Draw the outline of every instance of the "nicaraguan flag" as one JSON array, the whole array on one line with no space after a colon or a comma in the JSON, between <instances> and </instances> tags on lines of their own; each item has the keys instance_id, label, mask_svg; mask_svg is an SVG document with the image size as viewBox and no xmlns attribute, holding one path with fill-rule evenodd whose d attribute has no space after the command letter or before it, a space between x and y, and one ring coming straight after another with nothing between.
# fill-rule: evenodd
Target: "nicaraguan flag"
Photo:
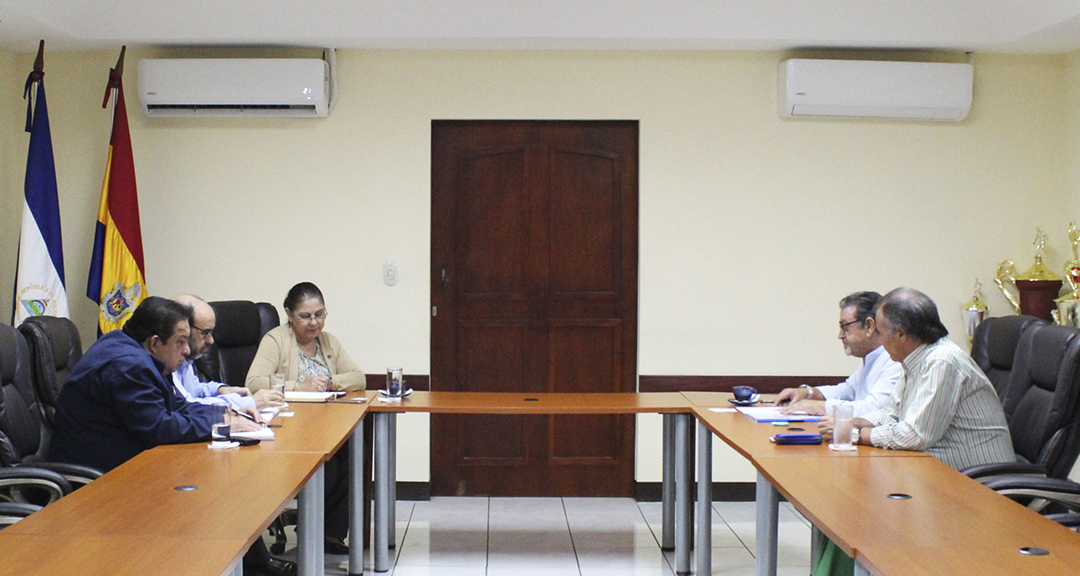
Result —
<instances>
[{"instance_id":1,"label":"nicaraguan flag","mask_svg":"<svg viewBox=\"0 0 1080 576\"><path fill-rule=\"evenodd\" d=\"M99 332L104 333L121 328L141 301L147 296L144 278L144 266L137 192L130 136L122 83L123 49L117 67L112 69L103 107L107 106L114 93L113 123L108 159L100 201L87 293L89 298L99 304Z\"/></svg>"},{"instance_id":2,"label":"nicaraguan flag","mask_svg":"<svg viewBox=\"0 0 1080 576\"><path fill-rule=\"evenodd\" d=\"M26 131L30 133L29 147L24 187L25 197L20 239L13 316L13 325L20 323L27 317L45 315L65 317L69 314L65 283L60 214L58 204L58 193L43 77L43 72L36 70L28 77L24 91L24 99L28 99Z\"/></svg>"}]
</instances>

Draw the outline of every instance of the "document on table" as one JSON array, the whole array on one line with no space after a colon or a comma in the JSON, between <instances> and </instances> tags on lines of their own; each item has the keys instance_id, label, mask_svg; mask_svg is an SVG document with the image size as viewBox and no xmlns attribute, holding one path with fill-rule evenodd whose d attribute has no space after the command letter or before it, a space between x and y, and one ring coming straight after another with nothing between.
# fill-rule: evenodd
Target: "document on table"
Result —
<instances>
[{"instance_id":1,"label":"document on table","mask_svg":"<svg viewBox=\"0 0 1080 576\"><path fill-rule=\"evenodd\" d=\"M253 431L242 431L232 432L230 435L232 439L244 439L270 441L274 440L275 436L273 430L264 426L263 428Z\"/></svg>"},{"instance_id":2,"label":"document on table","mask_svg":"<svg viewBox=\"0 0 1080 576\"><path fill-rule=\"evenodd\" d=\"M326 402L330 399L340 394L334 391L322 392L298 391L286 391L284 394L286 402Z\"/></svg>"},{"instance_id":3,"label":"document on table","mask_svg":"<svg viewBox=\"0 0 1080 576\"><path fill-rule=\"evenodd\" d=\"M799 414L782 414L779 407L765 406L760 406L756 407L737 407L738 411L752 418L757 422L775 422L779 421L788 422L794 421L809 422L815 422L819 421L820 417L815 415Z\"/></svg>"}]
</instances>

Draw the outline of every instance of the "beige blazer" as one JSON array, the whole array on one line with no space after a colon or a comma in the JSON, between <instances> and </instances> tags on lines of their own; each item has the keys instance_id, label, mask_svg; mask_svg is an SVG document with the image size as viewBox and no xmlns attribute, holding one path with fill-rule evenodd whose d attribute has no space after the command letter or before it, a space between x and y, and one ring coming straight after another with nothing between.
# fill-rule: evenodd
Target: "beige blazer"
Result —
<instances>
[{"instance_id":1,"label":"beige blazer","mask_svg":"<svg viewBox=\"0 0 1080 576\"><path fill-rule=\"evenodd\" d=\"M286 323L267 332L262 339L246 378L246 387L253 392L262 389L269 388L269 375L275 373L284 373L286 377L286 390L293 390L298 378L298 345L290 326ZM337 338L324 331L318 339L331 373L331 390L364 390L366 386L366 378L364 373L342 348Z\"/></svg>"}]
</instances>

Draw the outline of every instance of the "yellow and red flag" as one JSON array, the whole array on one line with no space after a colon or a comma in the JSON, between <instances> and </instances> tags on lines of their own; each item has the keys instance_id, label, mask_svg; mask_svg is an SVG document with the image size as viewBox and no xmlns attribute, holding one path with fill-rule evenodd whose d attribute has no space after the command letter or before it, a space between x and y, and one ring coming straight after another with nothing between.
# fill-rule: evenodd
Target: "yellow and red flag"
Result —
<instances>
[{"instance_id":1,"label":"yellow and red flag","mask_svg":"<svg viewBox=\"0 0 1080 576\"><path fill-rule=\"evenodd\" d=\"M122 83L124 47L121 52L116 68L111 69L103 106L107 109L109 101L113 99L113 124L108 159L100 201L96 231L87 291L87 296L99 304L99 332L105 333L122 327L136 307L147 295L136 182L126 108Z\"/></svg>"}]
</instances>

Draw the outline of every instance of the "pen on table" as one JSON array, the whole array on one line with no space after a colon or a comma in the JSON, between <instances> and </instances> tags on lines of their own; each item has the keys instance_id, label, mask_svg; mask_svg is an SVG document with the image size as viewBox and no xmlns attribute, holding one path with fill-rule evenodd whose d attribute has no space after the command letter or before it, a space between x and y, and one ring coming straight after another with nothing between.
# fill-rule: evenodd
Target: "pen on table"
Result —
<instances>
[{"instance_id":1,"label":"pen on table","mask_svg":"<svg viewBox=\"0 0 1080 576\"><path fill-rule=\"evenodd\" d=\"M244 412L233 410L234 413L260 425L265 425L265 423L255 419L255 418L248 414Z\"/></svg>"}]
</instances>

